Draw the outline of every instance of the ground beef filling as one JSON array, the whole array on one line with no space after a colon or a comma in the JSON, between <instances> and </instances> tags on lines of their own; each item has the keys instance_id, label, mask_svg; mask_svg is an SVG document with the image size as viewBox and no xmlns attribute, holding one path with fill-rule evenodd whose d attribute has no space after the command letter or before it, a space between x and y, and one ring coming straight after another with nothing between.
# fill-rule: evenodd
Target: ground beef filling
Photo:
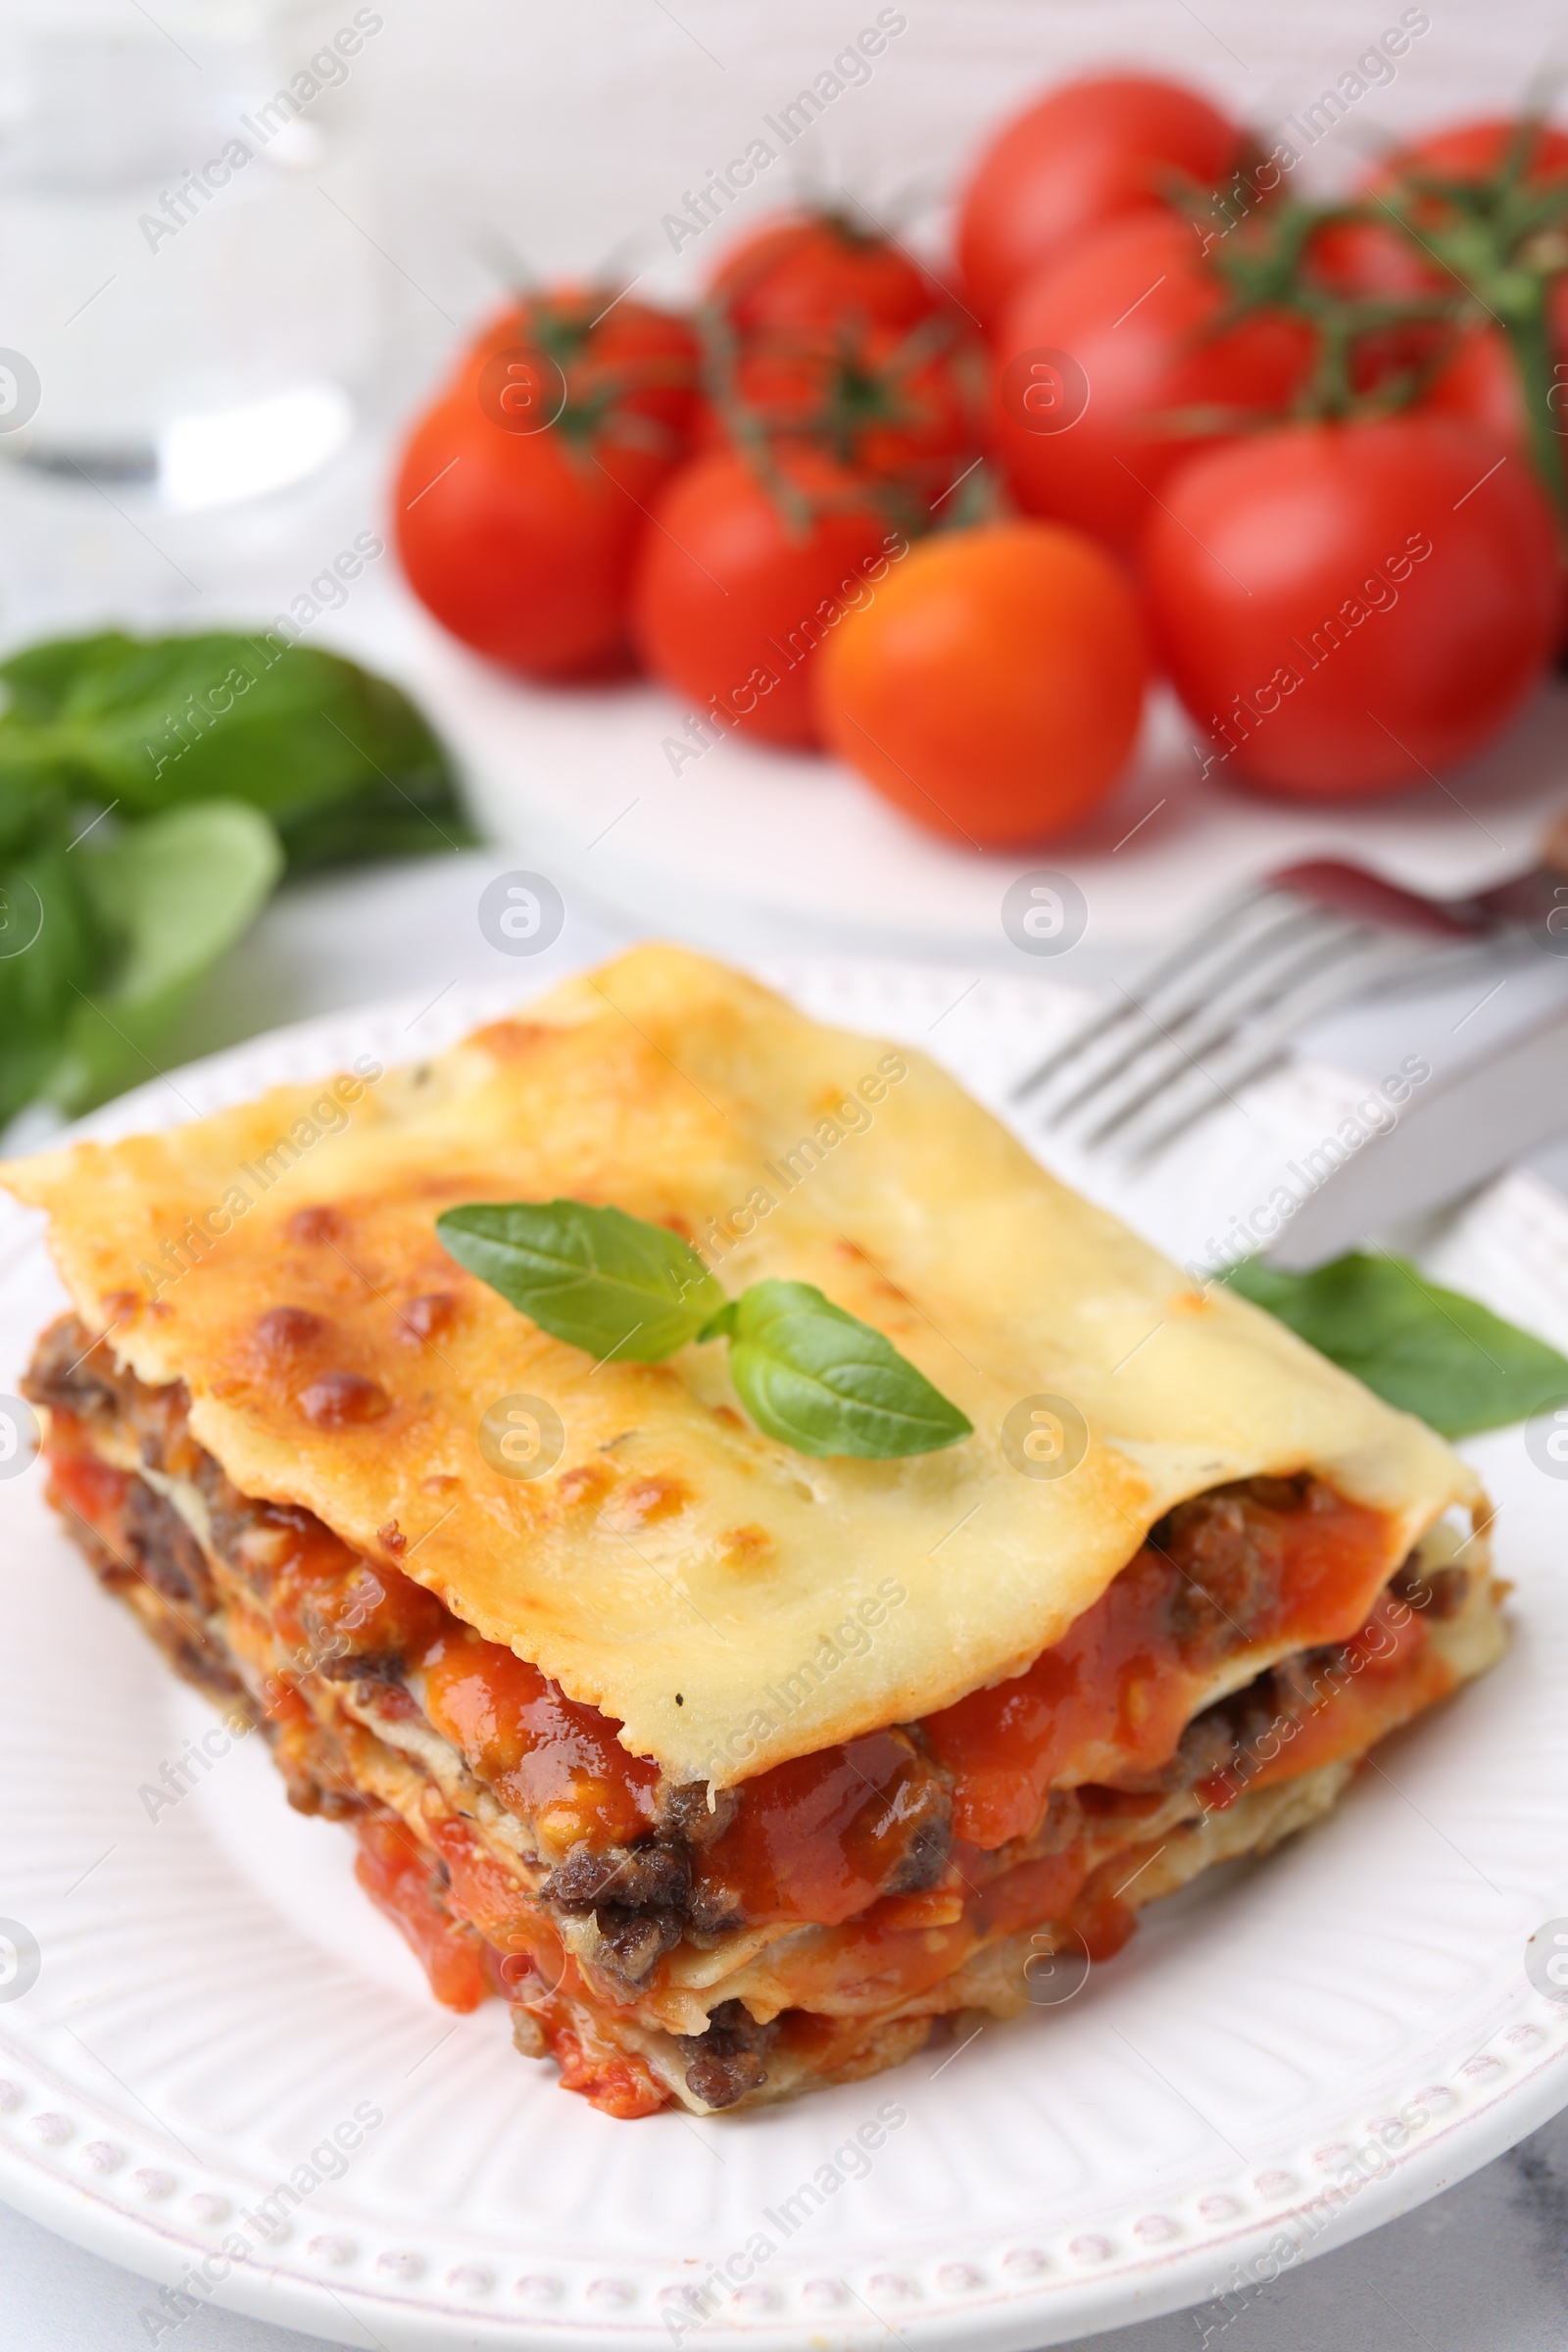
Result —
<instances>
[{"instance_id":1,"label":"ground beef filling","mask_svg":"<svg viewBox=\"0 0 1568 2352\"><path fill-rule=\"evenodd\" d=\"M764 2082L767 2076L765 2053L778 2033L778 2024L759 2025L740 2000L723 2001L712 2013L704 2035L676 2037L687 2062L685 2073L688 2087L710 2108L725 2108Z\"/></svg>"},{"instance_id":2,"label":"ground beef filling","mask_svg":"<svg viewBox=\"0 0 1568 2352\"><path fill-rule=\"evenodd\" d=\"M1270 1607L1279 1589L1281 1550L1278 1534L1265 1512L1310 1508L1314 1482L1304 1477L1291 1480L1259 1478L1200 1494L1176 1506L1151 1529L1146 1545L1169 1561L1174 1572L1170 1625L1183 1662L1196 1670L1215 1666L1250 1636Z\"/></svg>"}]
</instances>

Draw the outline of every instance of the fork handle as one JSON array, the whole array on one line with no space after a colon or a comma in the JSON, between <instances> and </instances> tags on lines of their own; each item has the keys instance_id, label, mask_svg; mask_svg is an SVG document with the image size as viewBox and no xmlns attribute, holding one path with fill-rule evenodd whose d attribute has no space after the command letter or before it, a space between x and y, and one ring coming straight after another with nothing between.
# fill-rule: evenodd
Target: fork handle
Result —
<instances>
[{"instance_id":1,"label":"fork handle","mask_svg":"<svg viewBox=\"0 0 1568 2352\"><path fill-rule=\"evenodd\" d=\"M1336 859L1311 859L1274 870L1267 878L1270 883L1332 911L1386 928L1410 930L1447 939L1471 938L1480 926L1464 906L1436 902L1405 889L1357 865ZM1565 811L1565 851L1568 847L1568 815Z\"/></svg>"},{"instance_id":2,"label":"fork handle","mask_svg":"<svg viewBox=\"0 0 1568 2352\"><path fill-rule=\"evenodd\" d=\"M1568 877L1568 805L1563 806L1549 821L1540 841L1537 863L1475 895L1470 904L1487 922L1537 930L1546 925L1554 952L1558 936L1556 926L1561 909L1562 877Z\"/></svg>"},{"instance_id":3,"label":"fork handle","mask_svg":"<svg viewBox=\"0 0 1568 2352\"><path fill-rule=\"evenodd\" d=\"M1540 854L1543 864L1568 875L1568 805L1564 805L1549 822L1541 842Z\"/></svg>"}]
</instances>

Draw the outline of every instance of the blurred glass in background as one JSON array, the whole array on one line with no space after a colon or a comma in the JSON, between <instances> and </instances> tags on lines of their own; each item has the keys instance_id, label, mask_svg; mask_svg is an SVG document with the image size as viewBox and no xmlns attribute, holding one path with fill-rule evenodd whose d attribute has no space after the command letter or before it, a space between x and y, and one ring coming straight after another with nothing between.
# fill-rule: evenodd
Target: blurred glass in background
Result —
<instances>
[{"instance_id":1,"label":"blurred glass in background","mask_svg":"<svg viewBox=\"0 0 1568 2352\"><path fill-rule=\"evenodd\" d=\"M94 608L165 612L204 591L180 551L223 546L223 533L189 542L177 522L311 481L349 446L376 390L386 268L375 241L369 145L361 128L354 85L386 21L378 8L332 0L159 0L151 13L132 0L4 0L0 8L0 459L9 556L0 566L0 630L7 636Z\"/></svg>"},{"instance_id":2,"label":"blurred glass in background","mask_svg":"<svg viewBox=\"0 0 1568 2352\"><path fill-rule=\"evenodd\" d=\"M279 486L313 472L346 442L377 344L375 257L354 216L364 174L342 95L383 20L371 7L333 13L311 0L171 0L158 21L121 0L15 0L0 19L0 301L12 380L0 389L0 451L33 466L156 485L173 508L203 508ZM330 164L335 194L320 185Z\"/></svg>"}]
</instances>

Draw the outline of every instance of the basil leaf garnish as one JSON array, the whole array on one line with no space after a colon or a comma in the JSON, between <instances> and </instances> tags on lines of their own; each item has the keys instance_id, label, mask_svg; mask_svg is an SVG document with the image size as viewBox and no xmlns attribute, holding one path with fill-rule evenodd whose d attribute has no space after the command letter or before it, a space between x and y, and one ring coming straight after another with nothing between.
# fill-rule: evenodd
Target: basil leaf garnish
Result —
<instances>
[{"instance_id":1,"label":"basil leaf garnish","mask_svg":"<svg viewBox=\"0 0 1568 2352\"><path fill-rule=\"evenodd\" d=\"M552 1336L594 1354L657 1363L692 1341L730 1340L730 1372L737 1392L762 1433L808 1455L893 1458L938 1450L971 1434L972 1425L881 1333L830 1302L814 1285L765 1280L729 1298L697 1252L669 1230L610 1208L561 1199L545 1203L466 1204L438 1217L437 1233L451 1254Z\"/></svg>"},{"instance_id":2,"label":"basil leaf garnish","mask_svg":"<svg viewBox=\"0 0 1568 2352\"><path fill-rule=\"evenodd\" d=\"M748 1411L762 1432L808 1455L891 1458L934 1451L969 1436L972 1426L881 1333L831 1303L814 1285L769 1279L750 1287L724 1311L723 1322L731 1342L729 1365L732 1381Z\"/></svg>"},{"instance_id":3,"label":"basil leaf garnish","mask_svg":"<svg viewBox=\"0 0 1568 2352\"><path fill-rule=\"evenodd\" d=\"M1233 1288L1270 1313L1390 1403L1416 1415L1449 1439L1520 1421L1568 1398L1568 1360L1544 1343L1518 1329L1464 1295L1435 1284L1403 1258L1352 1252L1305 1274L1284 1273L1257 1259L1243 1260L1223 1277Z\"/></svg>"},{"instance_id":4,"label":"basil leaf garnish","mask_svg":"<svg viewBox=\"0 0 1568 2352\"><path fill-rule=\"evenodd\" d=\"M539 1203L465 1204L437 1218L437 1233L450 1253L549 1334L597 1357L659 1362L692 1340L725 1302L723 1291L692 1247L665 1228L631 1216L617 1208L561 1200Z\"/></svg>"}]
</instances>

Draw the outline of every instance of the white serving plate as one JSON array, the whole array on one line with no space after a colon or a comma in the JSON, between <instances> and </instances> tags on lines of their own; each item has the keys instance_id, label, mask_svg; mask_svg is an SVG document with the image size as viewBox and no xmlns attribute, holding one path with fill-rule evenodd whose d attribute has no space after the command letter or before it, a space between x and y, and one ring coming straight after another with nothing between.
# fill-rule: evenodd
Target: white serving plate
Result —
<instances>
[{"instance_id":1,"label":"white serving plate","mask_svg":"<svg viewBox=\"0 0 1568 2352\"><path fill-rule=\"evenodd\" d=\"M1325 854L1357 858L1414 888L1461 896L1531 862L1547 815L1568 794L1563 727L1568 690L1548 688L1500 745L1449 777L1414 792L1338 808L1295 806L1199 777L1190 725L1167 692L1154 695L1139 755L1107 806L1067 836L1021 852L984 854L919 829L836 760L760 749L731 736L673 772L665 743L680 741L685 708L656 683L591 690L534 689L484 662L445 636L390 576L332 632L345 649L400 677L461 759L470 808L484 832L556 879L652 925L739 957L813 951L937 956L1018 968L1019 953L1003 928L1002 900L1019 874L1043 868L1070 873L1087 901L1090 945L1124 947L1161 938L1223 891L1286 862Z\"/></svg>"},{"instance_id":2,"label":"white serving plate","mask_svg":"<svg viewBox=\"0 0 1568 2352\"><path fill-rule=\"evenodd\" d=\"M1015 2352L1231 2292L1390 2219L1477 2168L1568 2101L1568 2014L1534 1990L1522 1966L1527 1937L1568 1909L1567 1488L1536 1469L1516 1429L1468 1446L1501 1505L1500 1563L1514 1583L1515 1647L1495 1674L1387 1748L1331 1820L1262 1864L1224 1871L1149 1915L1133 1944L1072 1999L853 2087L733 2119L612 2122L556 2088L553 2067L514 2056L499 2003L462 2019L434 2007L398 1936L355 1889L345 1831L290 1814L259 1745L243 1740L156 1821L138 1793L214 1722L89 1578L46 1512L36 1469L0 1483L0 1912L37 1938L42 1972L24 1997L0 1999L0 2195L69 2236L159 2281L337 2341L413 2352L494 2346L619 2352L675 2341L865 2349L886 2342ZM988 1100L1059 1030L1078 1001L1059 987L928 970L814 962L777 975L810 1011L926 1045ZM1098 1188L1184 1256L1270 1188L1274 1167L1330 1130L1356 1090L1334 1073L1298 1064L1202 1128L1139 1195ZM404 1055L410 1003L324 1018L261 1039L138 1091L85 1124L104 1136L172 1122L371 1053ZM1562 1344L1568 1341L1568 1207L1530 1179L1511 1177L1468 1212L1441 1244L1441 1270ZM36 1329L61 1301L32 1217L0 1214L0 1391L14 1390ZM340 2176L311 2186L266 2253L224 2270L222 2238L364 2103L381 2114ZM901 2115L869 2165L788 2231L772 2217L889 2100ZM771 2254L698 2328L690 2289L761 2231ZM515 997L498 990L449 997L420 1028L432 1048ZM1410 2129L1391 2149L1375 2133L1404 2108Z\"/></svg>"}]
</instances>

